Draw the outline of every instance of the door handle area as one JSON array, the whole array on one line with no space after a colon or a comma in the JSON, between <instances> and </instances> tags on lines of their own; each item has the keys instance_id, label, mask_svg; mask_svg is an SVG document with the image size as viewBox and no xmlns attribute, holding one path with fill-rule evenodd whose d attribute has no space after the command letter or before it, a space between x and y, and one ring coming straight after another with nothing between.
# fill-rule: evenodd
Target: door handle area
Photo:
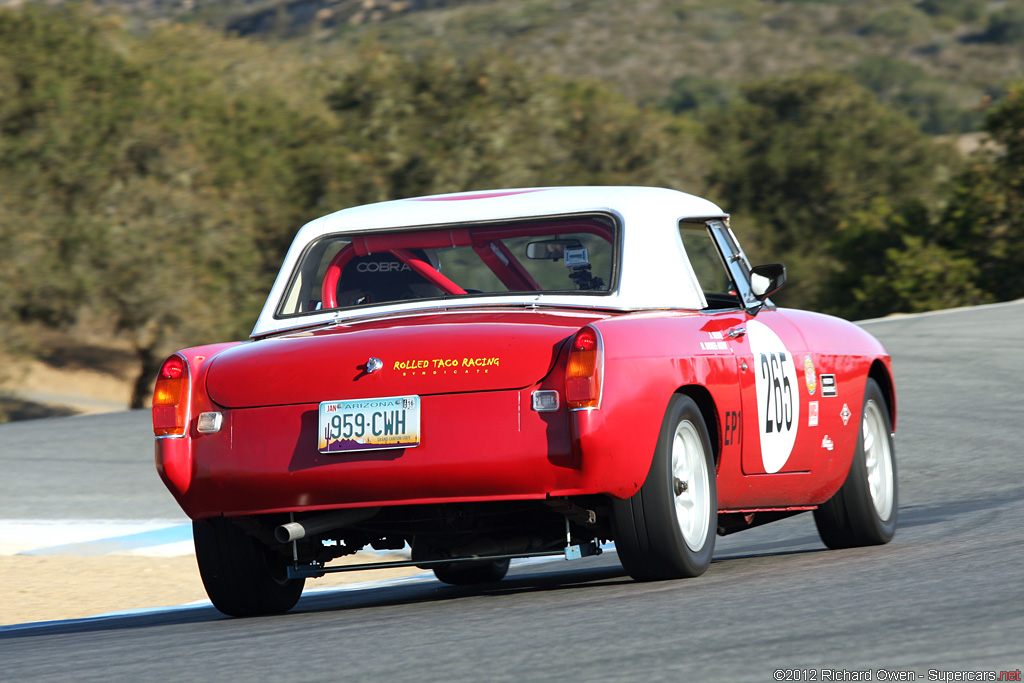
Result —
<instances>
[{"instance_id":1,"label":"door handle area","mask_svg":"<svg viewBox=\"0 0 1024 683\"><path fill-rule=\"evenodd\" d=\"M730 339L737 339L744 336L747 332L746 327L738 327L730 330L726 332L724 336Z\"/></svg>"}]
</instances>

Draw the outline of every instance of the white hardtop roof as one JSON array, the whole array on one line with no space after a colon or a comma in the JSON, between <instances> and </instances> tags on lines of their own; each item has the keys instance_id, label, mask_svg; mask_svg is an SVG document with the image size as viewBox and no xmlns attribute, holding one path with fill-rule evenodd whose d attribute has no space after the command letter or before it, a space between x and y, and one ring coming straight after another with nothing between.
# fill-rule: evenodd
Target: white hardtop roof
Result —
<instances>
[{"instance_id":1,"label":"white hardtop roof","mask_svg":"<svg viewBox=\"0 0 1024 683\"><path fill-rule=\"evenodd\" d=\"M678 232L678 221L689 218L728 218L713 202L689 194L663 188L603 186L528 188L467 192L389 201L340 210L307 223L297 233L251 336L261 336L275 332L338 320L347 320L398 312L496 304L528 304L624 310L665 309L701 309L706 302L686 258ZM398 228L411 228L598 212L609 213L622 221L622 252L618 288L606 296L587 296L536 294L473 297L447 301L419 300L346 311L331 310L296 317L276 318L275 314L306 246L326 235Z\"/></svg>"}]
</instances>

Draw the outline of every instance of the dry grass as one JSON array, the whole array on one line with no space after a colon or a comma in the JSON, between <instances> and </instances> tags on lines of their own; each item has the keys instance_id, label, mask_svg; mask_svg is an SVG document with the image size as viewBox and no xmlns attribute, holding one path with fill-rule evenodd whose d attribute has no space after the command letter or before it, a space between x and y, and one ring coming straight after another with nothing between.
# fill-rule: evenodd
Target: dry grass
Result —
<instances>
[{"instance_id":1,"label":"dry grass","mask_svg":"<svg viewBox=\"0 0 1024 683\"><path fill-rule=\"evenodd\" d=\"M118 611L175 606L207 599L193 555L162 557L115 555L92 557L56 556L0 555L0 571L5 589L4 599L0 603L0 625L81 618ZM307 581L306 588L334 586L419 574L416 568L391 569L338 573Z\"/></svg>"},{"instance_id":2,"label":"dry grass","mask_svg":"<svg viewBox=\"0 0 1024 683\"><path fill-rule=\"evenodd\" d=\"M0 353L0 421L101 413L126 410L131 395L131 383L138 367L137 362L124 342L71 332L32 330L34 347L31 355Z\"/></svg>"}]
</instances>

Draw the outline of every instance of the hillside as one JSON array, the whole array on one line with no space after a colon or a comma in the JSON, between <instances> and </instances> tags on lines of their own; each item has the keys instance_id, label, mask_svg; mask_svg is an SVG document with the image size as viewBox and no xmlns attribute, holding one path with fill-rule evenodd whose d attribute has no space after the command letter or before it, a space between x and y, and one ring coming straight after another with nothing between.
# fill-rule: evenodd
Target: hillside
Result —
<instances>
[{"instance_id":1,"label":"hillside","mask_svg":"<svg viewBox=\"0 0 1024 683\"><path fill-rule=\"evenodd\" d=\"M562 75L595 77L614 83L620 90L642 102L687 104L688 99L728 97L737 86L750 80L818 68L846 71L881 96L909 112L930 132L963 131L978 123L971 111L1024 71L1024 8L1010 10L993 3L977 3L977 13L962 11L971 2L949 3L950 12L927 13L921 3L878 1L861 2L732 0L644 0L628 3L611 0L518 0L514 1L465 3L455 7L407 14L381 24L377 30L383 41L396 45L416 45L428 39L451 44L461 51L474 52L492 47L515 55ZM341 36L363 36L371 31L363 26L340 31ZM1006 23L1013 24L1013 30L998 31Z\"/></svg>"},{"instance_id":2,"label":"hillside","mask_svg":"<svg viewBox=\"0 0 1024 683\"><path fill-rule=\"evenodd\" d=\"M1024 82L1009 83L1024 72L1024 5L981 0L920 0L917 4L812 0L644 0L628 4L608 0L308 1L274 4L193 0L138 0L87 5L0 0L0 419L45 413L53 393L78 394L79 389L30 365L37 362L60 369L83 340L93 338L84 371L114 358L98 349L117 348L118 362L80 384L110 383L109 395L142 407L163 356L180 347L247 336L297 226L330 210L387 199L475 189L553 185L651 185L685 189L727 206L752 260L787 263L791 279L778 303L858 319L1024 297ZM948 142L969 139L975 153L957 155ZM41 330L67 336L48 342Z\"/></svg>"},{"instance_id":3,"label":"hillside","mask_svg":"<svg viewBox=\"0 0 1024 683\"><path fill-rule=\"evenodd\" d=\"M466 56L494 50L556 75L593 77L611 83L636 101L682 111L731 99L744 82L813 69L829 69L848 73L887 102L909 114L929 134L967 132L980 127L982 103L1001 94L1011 80L1024 73L1024 5L997 0L866 0L854 3L839 0L446 0L106 0L98 6L127 14L139 27L170 21L202 22L229 33L294 44L295 49L309 50L314 42L352 46L368 39L418 55L442 45Z\"/></svg>"}]
</instances>

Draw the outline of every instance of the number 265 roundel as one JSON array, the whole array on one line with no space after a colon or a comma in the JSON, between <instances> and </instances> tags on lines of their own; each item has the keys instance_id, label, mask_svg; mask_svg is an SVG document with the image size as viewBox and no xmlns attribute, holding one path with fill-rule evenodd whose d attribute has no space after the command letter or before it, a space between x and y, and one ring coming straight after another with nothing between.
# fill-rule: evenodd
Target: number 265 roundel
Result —
<instances>
[{"instance_id":1,"label":"number 265 roundel","mask_svg":"<svg viewBox=\"0 0 1024 683\"><path fill-rule=\"evenodd\" d=\"M763 463L766 473L775 473L782 469L792 453L800 420L800 403L797 391L797 374L792 354L774 331L764 324L756 321L749 321L747 327L754 362L758 425Z\"/></svg>"}]
</instances>

